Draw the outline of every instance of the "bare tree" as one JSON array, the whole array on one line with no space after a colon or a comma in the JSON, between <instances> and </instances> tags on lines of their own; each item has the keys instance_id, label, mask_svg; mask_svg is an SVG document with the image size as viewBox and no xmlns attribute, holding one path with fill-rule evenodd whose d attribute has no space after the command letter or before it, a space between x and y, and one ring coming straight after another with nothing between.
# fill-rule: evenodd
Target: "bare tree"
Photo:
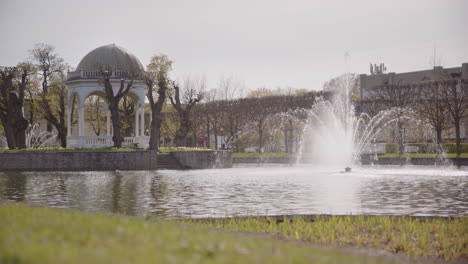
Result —
<instances>
[{"instance_id":1,"label":"bare tree","mask_svg":"<svg viewBox=\"0 0 468 264\"><path fill-rule=\"evenodd\" d=\"M416 100L420 95L420 87L412 85L401 84L393 85L383 85L375 87L369 91L371 95L374 99L379 100L384 108L388 110L392 110L393 115L396 119L396 124L398 132L399 153L401 156L404 152L404 128L409 119L406 114L411 108Z\"/></svg>"},{"instance_id":2,"label":"bare tree","mask_svg":"<svg viewBox=\"0 0 468 264\"><path fill-rule=\"evenodd\" d=\"M152 150L158 151L160 138L160 133L162 122L161 112L166 100L166 94L169 87L169 82L168 75L172 67L172 61L164 54L152 56L150 64L147 67L146 83L148 87L148 91L147 95L151 111L152 119L151 123L149 149ZM157 101L154 99L157 93Z\"/></svg>"},{"instance_id":3,"label":"bare tree","mask_svg":"<svg viewBox=\"0 0 468 264\"><path fill-rule=\"evenodd\" d=\"M468 89L467 84L468 80L462 78L458 75L452 75L450 79L441 80L441 81L436 83L440 84L442 98L446 108L450 114L452 123L455 127L456 141L456 149L457 157L459 157L461 153L461 145L460 124L462 119L468 108Z\"/></svg>"},{"instance_id":4,"label":"bare tree","mask_svg":"<svg viewBox=\"0 0 468 264\"><path fill-rule=\"evenodd\" d=\"M87 100L88 101L86 109L87 110L88 120L89 124L93 130L93 131L96 136L100 136L105 124L105 116L104 116L102 108L104 105L102 98L96 95L92 95L94 96L90 96Z\"/></svg>"},{"instance_id":5,"label":"bare tree","mask_svg":"<svg viewBox=\"0 0 468 264\"><path fill-rule=\"evenodd\" d=\"M121 121L122 126L121 131L123 137L128 136L130 136L134 131L135 127L134 117L136 113L135 112L136 105L135 104L135 100L127 94L127 95L122 98L119 104L119 110Z\"/></svg>"},{"instance_id":6,"label":"bare tree","mask_svg":"<svg viewBox=\"0 0 468 264\"><path fill-rule=\"evenodd\" d=\"M436 133L436 143L438 147L438 151L441 152L443 147L441 146L442 140L442 135L443 131L449 128L449 124L450 114L446 106L446 102L443 98L443 88L440 82L436 81L426 81L419 84L415 84L420 86L424 93L421 93L421 98L417 101L415 109L421 117L433 127Z\"/></svg>"},{"instance_id":7,"label":"bare tree","mask_svg":"<svg viewBox=\"0 0 468 264\"><path fill-rule=\"evenodd\" d=\"M188 133L191 126L191 116L192 108L203 99L205 87L206 86L204 78L191 78L190 76L186 76L182 84L181 85L173 81L173 95L169 96L171 103L177 112L179 117L179 122L180 126L176 133L176 146L186 146L188 142L186 142Z\"/></svg>"}]
</instances>

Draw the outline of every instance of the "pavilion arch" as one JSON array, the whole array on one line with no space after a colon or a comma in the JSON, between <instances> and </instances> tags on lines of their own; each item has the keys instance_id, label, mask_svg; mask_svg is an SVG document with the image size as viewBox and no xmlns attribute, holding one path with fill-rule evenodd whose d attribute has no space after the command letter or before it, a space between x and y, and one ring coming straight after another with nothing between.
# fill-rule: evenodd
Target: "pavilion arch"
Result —
<instances>
[{"instance_id":1,"label":"pavilion arch","mask_svg":"<svg viewBox=\"0 0 468 264\"><path fill-rule=\"evenodd\" d=\"M106 112L107 120L107 129L106 136L85 136L85 123L84 112L86 99L92 95L96 95L104 99L104 102L107 104L104 88L102 82L102 66L113 69L110 75L110 80L114 93L117 94L120 88L122 79L126 79L129 73L136 73L145 71L138 58L123 48L112 44L97 48L86 55L78 65L76 71L68 73L66 85L68 89L68 103L76 95L78 98L78 133L72 134L71 127L71 103L67 107L67 121L68 127L67 142L67 146L76 148L112 146L112 132L110 128L110 114L107 108ZM143 148L147 148L150 138L144 135L145 101L147 87L143 80L135 79L129 91L128 95L134 99L135 103L135 132L133 137L128 137L124 138L124 145ZM130 80L126 80L126 85Z\"/></svg>"}]
</instances>

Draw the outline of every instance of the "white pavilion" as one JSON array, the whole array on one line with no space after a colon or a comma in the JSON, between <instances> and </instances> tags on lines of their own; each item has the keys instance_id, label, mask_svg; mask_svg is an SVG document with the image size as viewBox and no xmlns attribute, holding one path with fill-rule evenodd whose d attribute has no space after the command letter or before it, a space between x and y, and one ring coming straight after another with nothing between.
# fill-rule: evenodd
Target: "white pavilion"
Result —
<instances>
[{"instance_id":1,"label":"white pavilion","mask_svg":"<svg viewBox=\"0 0 468 264\"><path fill-rule=\"evenodd\" d=\"M103 109L107 112L105 136L97 136L92 133L86 128L85 119L85 102L87 98L93 95L99 96L105 100L105 90L102 82L101 73L102 69L112 69L111 78L114 94L117 94L120 87L120 83L123 76L128 73L144 72L144 67L135 55L129 52L125 49L113 44L96 48L90 52L81 60L76 69L76 71L68 73L66 85L68 89L67 122L67 147L72 148L88 148L107 147L113 145L112 136L113 135L110 116L110 112L107 106ZM145 99L147 88L143 80L134 80L133 85L128 94L135 101L135 120L134 133L132 137L124 137L123 146L130 147L147 148L149 143L149 136L145 136ZM72 129L71 105L72 99L76 95L78 99L78 125L77 129Z\"/></svg>"}]
</instances>

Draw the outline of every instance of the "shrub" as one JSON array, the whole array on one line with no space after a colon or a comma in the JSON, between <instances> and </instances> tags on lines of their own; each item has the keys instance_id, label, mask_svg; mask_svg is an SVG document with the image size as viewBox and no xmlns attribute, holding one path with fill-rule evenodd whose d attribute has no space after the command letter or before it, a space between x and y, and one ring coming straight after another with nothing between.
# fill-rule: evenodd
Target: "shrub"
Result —
<instances>
[{"instance_id":1,"label":"shrub","mask_svg":"<svg viewBox=\"0 0 468 264\"><path fill-rule=\"evenodd\" d=\"M418 153L437 153L437 145L433 143L407 143L406 146L416 146L420 149ZM386 146L386 153L389 154L397 154L399 149L399 145L396 143L387 143ZM456 153L456 144L454 143L444 143L442 146L446 153ZM468 153L468 143L462 143L461 146L461 152L464 153Z\"/></svg>"}]
</instances>

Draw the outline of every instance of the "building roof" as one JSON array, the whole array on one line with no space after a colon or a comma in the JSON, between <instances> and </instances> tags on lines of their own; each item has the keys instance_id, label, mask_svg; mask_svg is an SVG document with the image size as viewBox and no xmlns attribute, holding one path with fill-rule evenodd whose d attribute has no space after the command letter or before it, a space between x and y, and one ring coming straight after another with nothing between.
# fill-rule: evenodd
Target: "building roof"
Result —
<instances>
[{"instance_id":1,"label":"building roof","mask_svg":"<svg viewBox=\"0 0 468 264\"><path fill-rule=\"evenodd\" d=\"M83 58L78 65L75 71L94 72L99 71L104 69L122 71L132 73L138 73L144 71L144 67L135 55L123 48L114 44L110 44L96 48L90 52L85 56Z\"/></svg>"}]
</instances>

